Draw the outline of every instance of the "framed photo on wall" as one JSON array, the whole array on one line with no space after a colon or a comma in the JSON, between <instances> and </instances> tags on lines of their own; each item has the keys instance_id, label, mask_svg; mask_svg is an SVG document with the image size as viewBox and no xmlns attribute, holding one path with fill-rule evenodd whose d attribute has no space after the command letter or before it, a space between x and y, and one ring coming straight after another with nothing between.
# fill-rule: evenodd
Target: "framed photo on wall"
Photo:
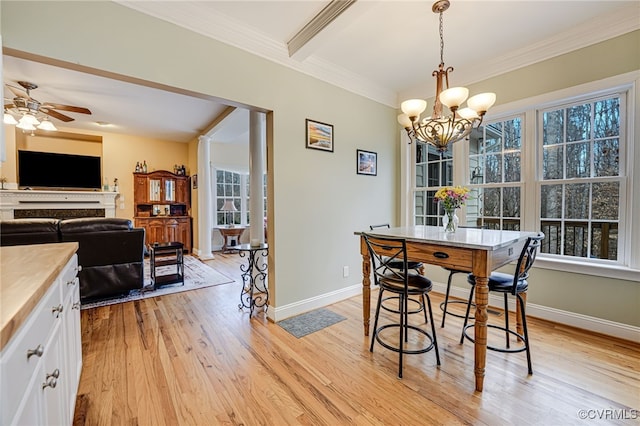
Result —
<instances>
[{"instance_id":1,"label":"framed photo on wall","mask_svg":"<svg viewBox=\"0 0 640 426\"><path fill-rule=\"evenodd\" d=\"M377 153L358 149L357 152L357 174L377 176Z\"/></svg>"},{"instance_id":2,"label":"framed photo on wall","mask_svg":"<svg viewBox=\"0 0 640 426\"><path fill-rule=\"evenodd\" d=\"M306 148L332 152L334 151L333 132L333 125L316 121L310 119L306 119Z\"/></svg>"}]
</instances>

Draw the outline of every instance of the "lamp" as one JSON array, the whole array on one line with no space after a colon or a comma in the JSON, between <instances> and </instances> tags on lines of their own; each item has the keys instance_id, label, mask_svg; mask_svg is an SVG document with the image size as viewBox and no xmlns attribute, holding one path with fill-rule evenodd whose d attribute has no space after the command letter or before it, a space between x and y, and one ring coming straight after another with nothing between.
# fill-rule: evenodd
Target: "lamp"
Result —
<instances>
[{"instance_id":1,"label":"lamp","mask_svg":"<svg viewBox=\"0 0 640 426\"><path fill-rule=\"evenodd\" d=\"M24 113L22 117L20 118L19 123L19 124L26 125L30 125L34 126L40 124L40 121L33 114L29 113Z\"/></svg>"},{"instance_id":2,"label":"lamp","mask_svg":"<svg viewBox=\"0 0 640 426\"><path fill-rule=\"evenodd\" d=\"M449 0L437 0L432 7L432 11L439 14L440 56L440 62L438 70L433 71L432 76L436 77L436 95L432 115L420 121L420 114L427 108L427 102L420 99L413 99L402 102L401 107L403 114L397 115L398 122L406 129L411 144L415 139L432 145L440 152L446 151L449 143L453 143L467 137L473 128L480 125L487 110L495 103L496 97L494 93L482 93L467 99L469 92L467 88L461 87L449 88L448 74L453 71L453 67L445 67L443 57L443 12L449 8L450 4ZM451 114L444 116L442 112L442 105L447 106ZM459 109L466 99L467 107ZM443 91L443 79L447 88Z\"/></svg>"},{"instance_id":3,"label":"lamp","mask_svg":"<svg viewBox=\"0 0 640 426\"><path fill-rule=\"evenodd\" d=\"M4 124L12 125L14 125L18 124L18 122L12 114L8 112L8 111L5 107L4 112L4 120L3 118Z\"/></svg>"},{"instance_id":4,"label":"lamp","mask_svg":"<svg viewBox=\"0 0 640 426\"><path fill-rule=\"evenodd\" d=\"M222 207L219 211L225 212L225 221L228 226L233 227L234 225L233 223L229 224L228 216L226 215L231 215L231 217L233 216L233 212L237 212L238 211L235 206L232 200L225 200Z\"/></svg>"},{"instance_id":5,"label":"lamp","mask_svg":"<svg viewBox=\"0 0 640 426\"><path fill-rule=\"evenodd\" d=\"M47 119L49 118L44 117L40 124L36 127L39 129L47 131L57 131L57 129L52 122Z\"/></svg>"}]
</instances>

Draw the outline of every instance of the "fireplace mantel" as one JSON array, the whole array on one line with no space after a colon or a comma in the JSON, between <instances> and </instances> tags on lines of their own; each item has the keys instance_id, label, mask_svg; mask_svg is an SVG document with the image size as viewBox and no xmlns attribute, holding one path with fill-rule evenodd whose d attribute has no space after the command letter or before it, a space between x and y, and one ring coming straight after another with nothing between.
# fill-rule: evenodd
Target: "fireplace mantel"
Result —
<instances>
[{"instance_id":1,"label":"fireplace mantel","mask_svg":"<svg viewBox=\"0 0 640 426\"><path fill-rule=\"evenodd\" d=\"M119 193L113 192L67 191L39 190L0 190L0 219L5 220L13 219L15 210L62 209L105 209L105 217L115 217L116 206L115 200Z\"/></svg>"}]
</instances>

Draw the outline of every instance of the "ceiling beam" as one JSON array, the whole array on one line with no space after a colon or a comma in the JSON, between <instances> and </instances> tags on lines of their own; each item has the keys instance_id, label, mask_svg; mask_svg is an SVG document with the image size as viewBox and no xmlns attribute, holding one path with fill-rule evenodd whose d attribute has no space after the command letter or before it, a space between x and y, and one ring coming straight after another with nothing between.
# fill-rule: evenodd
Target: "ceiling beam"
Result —
<instances>
[{"instance_id":1,"label":"ceiling beam","mask_svg":"<svg viewBox=\"0 0 640 426\"><path fill-rule=\"evenodd\" d=\"M287 42L289 57L291 57L309 42L314 37L319 33L341 14L358 0L333 0L315 16Z\"/></svg>"}]
</instances>

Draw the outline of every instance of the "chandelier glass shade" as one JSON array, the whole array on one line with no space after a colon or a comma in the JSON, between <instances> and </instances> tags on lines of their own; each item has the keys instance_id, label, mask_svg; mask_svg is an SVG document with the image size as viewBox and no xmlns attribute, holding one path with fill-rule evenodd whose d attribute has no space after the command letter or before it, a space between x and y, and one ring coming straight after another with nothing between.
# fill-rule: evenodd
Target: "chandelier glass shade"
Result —
<instances>
[{"instance_id":1,"label":"chandelier glass shade","mask_svg":"<svg viewBox=\"0 0 640 426\"><path fill-rule=\"evenodd\" d=\"M440 54L440 62L438 70L433 71L433 75L436 79L436 95L432 115L420 120L420 115L427 109L427 101L420 99L413 99L402 102L401 106L402 114L398 115L398 121L405 129L410 139L410 143L416 140L427 143L435 147L440 152L446 151L449 144L458 141L467 137L472 129L480 125L484 116L491 106L495 103L496 97L494 93L483 93L468 98L469 92L466 87L455 87L449 88L449 72L453 72L453 67L445 67L443 56L444 45L443 32L443 12L449 8L449 0L438 0L432 7L432 11L439 14ZM450 114L443 114L443 105L448 108ZM466 100L467 104L466 108L459 108Z\"/></svg>"}]
</instances>

